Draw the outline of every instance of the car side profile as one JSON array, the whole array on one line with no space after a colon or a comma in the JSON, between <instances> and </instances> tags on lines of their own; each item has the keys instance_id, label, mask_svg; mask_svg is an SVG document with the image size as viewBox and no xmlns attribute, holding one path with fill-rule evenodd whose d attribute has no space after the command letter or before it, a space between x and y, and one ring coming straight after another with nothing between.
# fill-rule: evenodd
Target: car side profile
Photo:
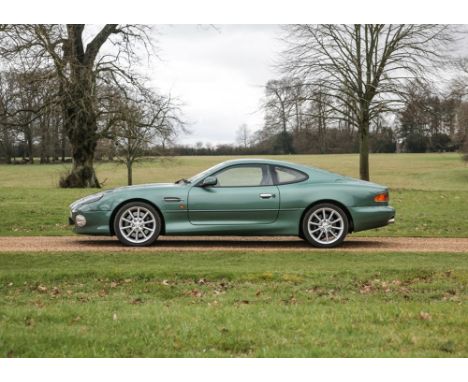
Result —
<instances>
[{"instance_id":1,"label":"car side profile","mask_svg":"<svg viewBox=\"0 0 468 382\"><path fill-rule=\"evenodd\" d=\"M212 235L299 236L314 246L325 248L337 246L342 243L348 233L381 227L394 222L395 210L389 206L389 193L386 187L369 182L359 180L311 167L281 161L261 159L240 159L221 163L188 179L182 179L174 183L152 184L116 188L85 197L71 204L69 223L73 225L75 233L91 235L116 235L122 244L133 246L147 246L153 244L160 235Z\"/></svg>"}]
</instances>

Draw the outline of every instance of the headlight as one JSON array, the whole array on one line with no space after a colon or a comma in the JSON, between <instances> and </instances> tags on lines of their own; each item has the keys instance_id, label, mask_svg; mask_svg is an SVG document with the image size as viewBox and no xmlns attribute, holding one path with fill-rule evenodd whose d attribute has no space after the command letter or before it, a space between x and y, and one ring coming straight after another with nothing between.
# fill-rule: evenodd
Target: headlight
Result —
<instances>
[{"instance_id":1,"label":"headlight","mask_svg":"<svg viewBox=\"0 0 468 382\"><path fill-rule=\"evenodd\" d=\"M76 226L80 227L84 227L86 224L86 218L82 215L77 215L75 218L75 222Z\"/></svg>"},{"instance_id":2,"label":"headlight","mask_svg":"<svg viewBox=\"0 0 468 382\"><path fill-rule=\"evenodd\" d=\"M99 201L104 195L103 191L99 193L90 195L80 199L71 204L70 207L73 212L75 212L75 208L79 205L81 205L93 203Z\"/></svg>"}]
</instances>

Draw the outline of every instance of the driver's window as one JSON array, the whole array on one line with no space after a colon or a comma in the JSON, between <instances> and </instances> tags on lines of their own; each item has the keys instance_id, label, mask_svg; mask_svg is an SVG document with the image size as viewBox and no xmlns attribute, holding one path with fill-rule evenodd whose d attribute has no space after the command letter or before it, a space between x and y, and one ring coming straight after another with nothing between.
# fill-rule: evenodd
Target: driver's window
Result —
<instances>
[{"instance_id":1,"label":"driver's window","mask_svg":"<svg viewBox=\"0 0 468 382\"><path fill-rule=\"evenodd\" d=\"M266 166L243 166L231 167L216 174L217 179L218 181L216 187L240 187L244 186L247 187L266 185L272 184Z\"/></svg>"}]
</instances>

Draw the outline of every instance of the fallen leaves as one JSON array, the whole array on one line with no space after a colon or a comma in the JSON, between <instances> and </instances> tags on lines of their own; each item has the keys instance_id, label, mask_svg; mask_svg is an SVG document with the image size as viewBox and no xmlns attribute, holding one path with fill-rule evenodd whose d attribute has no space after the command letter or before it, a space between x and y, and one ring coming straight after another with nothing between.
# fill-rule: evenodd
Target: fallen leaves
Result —
<instances>
[{"instance_id":1,"label":"fallen leaves","mask_svg":"<svg viewBox=\"0 0 468 382\"><path fill-rule=\"evenodd\" d=\"M81 317L79 316L75 316L77 317L74 317L71 321L72 324L77 323L80 321L81 321Z\"/></svg>"},{"instance_id":2,"label":"fallen leaves","mask_svg":"<svg viewBox=\"0 0 468 382\"><path fill-rule=\"evenodd\" d=\"M25 320L25 325L29 327L33 327L35 325L35 321L34 318L30 317L26 317Z\"/></svg>"},{"instance_id":3,"label":"fallen leaves","mask_svg":"<svg viewBox=\"0 0 468 382\"><path fill-rule=\"evenodd\" d=\"M404 284L401 280L397 279L389 281L382 280L378 279L367 281L361 284L359 288L359 294L369 294L375 292L380 292L389 293L393 291L406 294L410 291ZM408 284L409 282L405 283Z\"/></svg>"},{"instance_id":4,"label":"fallen leaves","mask_svg":"<svg viewBox=\"0 0 468 382\"><path fill-rule=\"evenodd\" d=\"M38 308L40 309L44 307L46 305L40 300L36 300L35 302L34 300L34 305Z\"/></svg>"},{"instance_id":5,"label":"fallen leaves","mask_svg":"<svg viewBox=\"0 0 468 382\"><path fill-rule=\"evenodd\" d=\"M360 293L363 294L367 294L371 292L372 292L372 286L369 284L363 284L360 289Z\"/></svg>"},{"instance_id":6,"label":"fallen leaves","mask_svg":"<svg viewBox=\"0 0 468 382\"><path fill-rule=\"evenodd\" d=\"M41 293L46 293L48 290L49 289L45 286L41 284L39 284L36 288L37 291Z\"/></svg>"},{"instance_id":7,"label":"fallen leaves","mask_svg":"<svg viewBox=\"0 0 468 382\"><path fill-rule=\"evenodd\" d=\"M185 292L185 296L195 297L198 298L203 297L204 293L201 291L196 289L192 289L192 290Z\"/></svg>"},{"instance_id":8,"label":"fallen leaves","mask_svg":"<svg viewBox=\"0 0 468 382\"><path fill-rule=\"evenodd\" d=\"M432 320L432 316L427 312L421 311L419 314L419 318L424 321L428 321Z\"/></svg>"}]
</instances>

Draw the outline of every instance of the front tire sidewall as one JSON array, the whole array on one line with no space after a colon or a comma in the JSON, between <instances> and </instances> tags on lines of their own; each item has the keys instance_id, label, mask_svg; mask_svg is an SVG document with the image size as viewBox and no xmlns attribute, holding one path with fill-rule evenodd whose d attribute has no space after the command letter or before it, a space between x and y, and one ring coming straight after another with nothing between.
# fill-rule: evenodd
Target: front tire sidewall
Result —
<instances>
[{"instance_id":1,"label":"front tire sidewall","mask_svg":"<svg viewBox=\"0 0 468 382\"><path fill-rule=\"evenodd\" d=\"M309 209L304 216L302 223L302 233L304 237L312 246L320 248L332 248L341 245L345 238L348 232L349 224L347 216L345 212L341 208L334 204L328 203L321 203ZM308 222L311 215L316 211L323 208L327 208L335 210L339 214L343 220L343 224L344 228L342 233L338 240L330 244L321 243L315 240L310 234L308 228Z\"/></svg>"},{"instance_id":2,"label":"front tire sidewall","mask_svg":"<svg viewBox=\"0 0 468 382\"><path fill-rule=\"evenodd\" d=\"M113 223L114 231L117 237L121 243L127 246L141 247L145 246L149 246L155 242L159 236L160 232L161 232L162 222L160 215L154 207L149 204L142 202L131 202L122 206L118 211L116 215ZM153 233L146 241L139 243L135 243L127 240L120 230L119 223L121 217L127 209L131 208L133 207L142 207L148 209L154 215L156 223L155 231Z\"/></svg>"}]
</instances>

